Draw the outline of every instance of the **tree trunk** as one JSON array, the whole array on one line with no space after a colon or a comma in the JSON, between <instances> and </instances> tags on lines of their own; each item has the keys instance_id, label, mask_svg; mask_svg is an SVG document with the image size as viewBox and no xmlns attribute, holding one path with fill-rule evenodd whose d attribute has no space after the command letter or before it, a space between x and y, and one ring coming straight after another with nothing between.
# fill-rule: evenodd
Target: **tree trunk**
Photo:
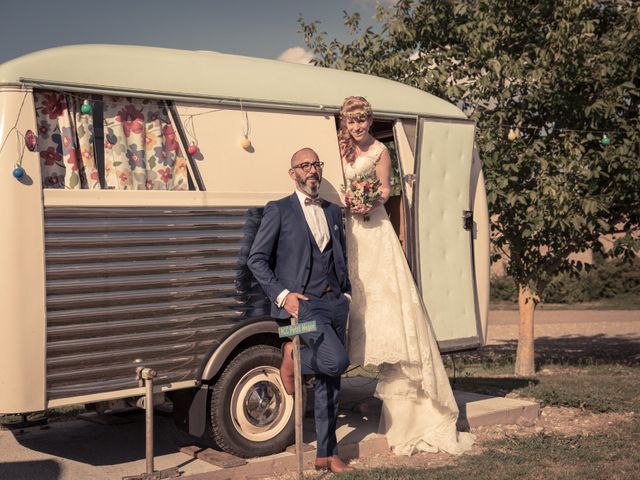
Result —
<instances>
[{"instance_id":1,"label":"tree trunk","mask_svg":"<svg viewBox=\"0 0 640 480\"><path fill-rule=\"evenodd\" d=\"M519 376L531 376L535 373L534 350L534 315L537 299L528 285L519 285L519 293L518 297L519 305L519 331L515 370L515 374Z\"/></svg>"}]
</instances>

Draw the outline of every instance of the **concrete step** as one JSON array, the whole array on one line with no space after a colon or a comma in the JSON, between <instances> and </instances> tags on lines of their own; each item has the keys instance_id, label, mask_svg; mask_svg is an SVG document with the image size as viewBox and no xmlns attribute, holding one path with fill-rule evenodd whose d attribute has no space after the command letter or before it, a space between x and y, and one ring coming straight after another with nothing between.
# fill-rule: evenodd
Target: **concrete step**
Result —
<instances>
[{"instance_id":1,"label":"concrete step","mask_svg":"<svg viewBox=\"0 0 640 480\"><path fill-rule=\"evenodd\" d=\"M534 421L540 416L540 407L539 403L525 400L501 397L495 397L474 393L458 391L454 391L454 395L456 399L460 412L458 423L458 430L467 430L482 426L502 424L514 424L523 420Z\"/></svg>"}]
</instances>

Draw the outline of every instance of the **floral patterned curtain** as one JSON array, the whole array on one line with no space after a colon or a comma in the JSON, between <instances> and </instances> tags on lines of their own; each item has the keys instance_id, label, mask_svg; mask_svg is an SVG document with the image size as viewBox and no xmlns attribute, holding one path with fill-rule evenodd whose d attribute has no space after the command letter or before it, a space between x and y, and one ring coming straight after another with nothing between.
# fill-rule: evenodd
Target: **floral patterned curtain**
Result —
<instances>
[{"instance_id":1,"label":"floral patterned curtain","mask_svg":"<svg viewBox=\"0 0 640 480\"><path fill-rule=\"evenodd\" d=\"M38 150L41 159L43 188L89 189L189 190L187 161L182 153L163 101L104 96L100 99L47 91L36 91L35 95L38 130ZM102 101L104 133L104 151L96 153L95 146L93 113L82 113L81 108L85 99L91 102ZM100 163L105 165L101 176L99 167Z\"/></svg>"},{"instance_id":2,"label":"floral patterned curtain","mask_svg":"<svg viewBox=\"0 0 640 480\"><path fill-rule=\"evenodd\" d=\"M188 190L187 160L183 155L163 102L143 99L125 99L121 97L104 97L105 179L108 188L145 190Z\"/></svg>"},{"instance_id":3,"label":"floral patterned curtain","mask_svg":"<svg viewBox=\"0 0 640 480\"><path fill-rule=\"evenodd\" d=\"M37 149L41 157L43 188L60 188L75 189L100 188L99 174L94 155L94 145L93 118L91 114L81 114L80 107L84 100L80 97L68 97L64 94L56 92L38 92L34 92L38 130L38 136Z\"/></svg>"}]
</instances>

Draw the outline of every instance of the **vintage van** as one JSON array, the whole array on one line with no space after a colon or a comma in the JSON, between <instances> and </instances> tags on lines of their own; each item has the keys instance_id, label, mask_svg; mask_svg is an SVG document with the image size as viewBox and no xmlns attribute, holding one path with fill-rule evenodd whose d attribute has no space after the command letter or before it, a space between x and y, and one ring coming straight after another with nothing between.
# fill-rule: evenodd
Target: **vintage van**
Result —
<instances>
[{"instance_id":1,"label":"vintage van","mask_svg":"<svg viewBox=\"0 0 640 480\"><path fill-rule=\"evenodd\" d=\"M265 202L291 194L293 186L287 174L291 154L305 145L316 150L325 164L322 196L341 204L342 173L338 149L336 114L344 96L364 95L375 108L374 135L389 146L396 161L395 192L389 211L429 313L442 352L472 349L484 343L488 305L489 256L488 213L480 161L474 147L474 123L452 104L417 89L377 77L284 62L215 53L132 46L84 45L49 49L18 58L0 65L0 228L2 235L0 286L0 414L35 412L72 404L110 405L145 394L135 375L139 366L156 370L155 391L172 399L177 425L195 435L210 434L224 450L246 457L278 452L293 441L293 405L279 381L279 324L269 317L269 303L244 264Z\"/></svg>"}]
</instances>

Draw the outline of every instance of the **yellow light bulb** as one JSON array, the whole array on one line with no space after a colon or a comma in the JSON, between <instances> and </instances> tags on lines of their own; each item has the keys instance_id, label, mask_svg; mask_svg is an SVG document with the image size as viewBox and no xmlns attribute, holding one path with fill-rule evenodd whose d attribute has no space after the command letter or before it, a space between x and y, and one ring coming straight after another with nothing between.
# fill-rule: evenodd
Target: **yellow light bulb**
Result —
<instances>
[{"instance_id":1,"label":"yellow light bulb","mask_svg":"<svg viewBox=\"0 0 640 480\"><path fill-rule=\"evenodd\" d=\"M241 147L246 150L250 148L251 146L251 142L247 137L243 137L240 142Z\"/></svg>"}]
</instances>

